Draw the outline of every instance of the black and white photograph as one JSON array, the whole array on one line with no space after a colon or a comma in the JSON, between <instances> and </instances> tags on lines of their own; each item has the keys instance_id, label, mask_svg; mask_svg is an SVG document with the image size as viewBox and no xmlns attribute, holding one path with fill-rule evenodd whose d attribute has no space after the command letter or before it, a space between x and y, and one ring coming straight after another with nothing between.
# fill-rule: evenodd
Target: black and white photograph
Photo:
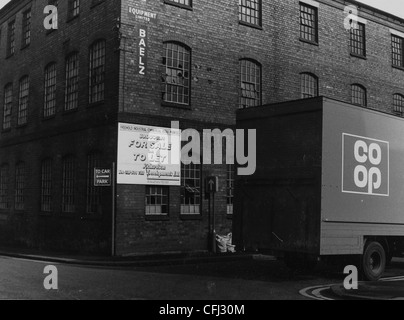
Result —
<instances>
[{"instance_id":1,"label":"black and white photograph","mask_svg":"<svg viewBox=\"0 0 404 320\"><path fill-rule=\"evenodd\" d=\"M129 300L150 319L212 318L255 319L252 314L269 309L268 301L404 300L404 1L398 0L0 0L0 300Z\"/></svg>"}]
</instances>

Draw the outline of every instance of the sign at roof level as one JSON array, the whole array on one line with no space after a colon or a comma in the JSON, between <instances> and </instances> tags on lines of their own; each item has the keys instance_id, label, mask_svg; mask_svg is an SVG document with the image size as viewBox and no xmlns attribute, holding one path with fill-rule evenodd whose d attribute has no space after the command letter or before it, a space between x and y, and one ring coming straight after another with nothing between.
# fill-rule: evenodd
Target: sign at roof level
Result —
<instances>
[{"instance_id":1,"label":"sign at roof level","mask_svg":"<svg viewBox=\"0 0 404 320\"><path fill-rule=\"evenodd\" d=\"M129 6L129 13L135 16L136 19L143 22L156 22L157 20L157 13L155 13L139 7L133 7Z\"/></svg>"}]
</instances>

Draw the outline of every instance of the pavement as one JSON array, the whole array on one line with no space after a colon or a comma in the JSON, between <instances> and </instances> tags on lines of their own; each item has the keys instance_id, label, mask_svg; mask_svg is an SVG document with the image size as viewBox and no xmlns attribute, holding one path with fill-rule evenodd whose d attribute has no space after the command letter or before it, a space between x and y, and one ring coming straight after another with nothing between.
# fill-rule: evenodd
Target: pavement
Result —
<instances>
[{"instance_id":1,"label":"pavement","mask_svg":"<svg viewBox=\"0 0 404 320\"><path fill-rule=\"evenodd\" d=\"M55 253L35 251L17 248L0 248L0 256L48 262L75 265L105 267L136 267L151 266L174 265L215 262L222 261L233 261L257 259L275 259L274 257L245 253L212 253L203 251L199 252L185 253L172 252L174 253L148 254L125 256L84 256L61 253Z\"/></svg>"},{"instance_id":2,"label":"pavement","mask_svg":"<svg viewBox=\"0 0 404 320\"><path fill-rule=\"evenodd\" d=\"M147 254L142 255L113 257L105 256L82 256L63 253L52 253L12 248L0 248L0 256L30 260L71 265L103 267L137 267L183 265L192 264L225 262L255 260L276 260L275 257L266 255L247 253L211 253L207 252L177 253ZM333 295L343 299L374 300L404 300L404 276L391 279L384 279L387 281L369 282L360 282L357 290L346 290L342 284L335 285L330 288ZM400 264L404 261L398 259Z\"/></svg>"}]
</instances>

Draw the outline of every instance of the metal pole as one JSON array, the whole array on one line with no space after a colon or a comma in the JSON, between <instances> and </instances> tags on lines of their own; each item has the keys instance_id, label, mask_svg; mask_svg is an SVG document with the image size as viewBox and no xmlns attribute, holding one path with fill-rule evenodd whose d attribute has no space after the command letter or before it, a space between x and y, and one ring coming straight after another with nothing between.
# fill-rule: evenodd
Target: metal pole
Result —
<instances>
[{"instance_id":1,"label":"metal pole","mask_svg":"<svg viewBox=\"0 0 404 320\"><path fill-rule=\"evenodd\" d=\"M213 253L216 253L216 239L215 234L216 236L215 227L215 192L213 192L212 210L212 227L213 231L212 233L213 249Z\"/></svg>"},{"instance_id":2,"label":"metal pole","mask_svg":"<svg viewBox=\"0 0 404 320\"><path fill-rule=\"evenodd\" d=\"M115 162L113 162L112 167L112 242L111 240L112 246L112 255L114 258L115 254L115 227L116 221L115 217L116 199L116 188L115 169Z\"/></svg>"}]
</instances>

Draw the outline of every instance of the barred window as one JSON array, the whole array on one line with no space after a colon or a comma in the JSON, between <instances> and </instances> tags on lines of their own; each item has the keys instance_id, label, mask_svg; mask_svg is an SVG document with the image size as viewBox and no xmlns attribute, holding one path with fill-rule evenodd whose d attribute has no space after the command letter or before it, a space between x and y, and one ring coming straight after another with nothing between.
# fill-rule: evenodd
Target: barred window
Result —
<instances>
[{"instance_id":1,"label":"barred window","mask_svg":"<svg viewBox=\"0 0 404 320\"><path fill-rule=\"evenodd\" d=\"M104 100L105 81L105 64L106 58L105 56L106 44L104 40L99 40L93 44L90 48L90 64L89 77L89 103L93 103L100 102Z\"/></svg>"},{"instance_id":2,"label":"barred window","mask_svg":"<svg viewBox=\"0 0 404 320\"><path fill-rule=\"evenodd\" d=\"M169 200L169 188L165 186L146 186L146 196L145 200L146 210L146 215L161 215L168 216Z\"/></svg>"},{"instance_id":3,"label":"barred window","mask_svg":"<svg viewBox=\"0 0 404 320\"><path fill-rule=\"evenodd\" d=\"M353 104L361 106L367 106L367 95L365 87L364 87L361 85L355 84L351 86L352 98L352 104Z\"/></svg>"},{"instance_id":4,"label":"barred window","mask_svg":"<svg viewBox=\"0 0 404 320\"><path fill-rule=\"evenodd\" d=\"M177 5L188 7L192 7L192 0L165 0L165 2L170 3Z\"/></svg>"},{"instance_id":5,"label":"barred window","mask_svg":"<svg viewBox=\"0 0 404 320\"><path fill-rule=\"evenodd\" d=\"M50 159L46 159L42 161L41 168L41 211L44 212L51 212L52 210L52 160Z\"/></svg>"},{"instance_id":6,"label":"barred window","mask_svg":"<svg viewBox=\"0 0 404 320\"><path fill-rule=\"evenodd\" d=\"M69 0L69 18L73 18L79 15L80 13L80 0Z\"/></svg>"},{"instance_id":7,"label":"barred window","mask_svg":"<svg viewBox=\"0 0 404 320\"><path fill-rule=\"evenodd\" d=\"M78 108L79 83L79 56L77 52L75 52L67 57L66 62L66 71L65 94L65 111L72 110Z\"/></svg>"},{"instance_id":8,"label":"barred window","mask_svg":"<svg viewBox=\"0 0 404 320\"><path fill-rule=\"evenodd\" d=\"M318 97L318 78L314 75L310 73L303 73L300 75L301 79L301 98L305 99L306 98Z\"/></svg>"},{"instance_id":9,"label":"barred window","mask_svg":"<svg viewBox=\"0 0 404 320\"><path fill-rule=\"evenodd\" d=\"M200 214L201 198L201 164L192 164L194 163L186 164L182 163L181 166L181 214Z\"/></svg>"},{"instance_id":10,"label":"barred window","mask_svg":"<svg viewBox=\"0 0 404 320\"><path fill-rule=\"evenodd\" d=\"M31 10L28 10L23 13L22 30L22 47L24 47L30 44L31 40Z\"/></svg>"},{"instance_id":11,"label":"barred window","mask_svg":"<svg viewBox=\"0 0 404 320\"><path fill-rule=\"evenodd\" d=\"M63 165L63 169L62 190L62 211L67 213L74 212L75 210L75 173L76 167L75 158L72 156L65 156L62 161Z\"/></svg>"},{"instance_id":12,"label":"barred window","mask_svg":"<svg viewBox=\"0 0 404 320\"><path fill-rule=\"evenodd\" d=\"M261 105L261 66L257 62L250 60L244 59L240 60L241 74L240 102L240 108L244 108L256 106Z\"/></svg>"},{"instance_id":13,"label":"barred window","mask_svg":"<svg viewBox=\"0 0 404 320\"><path fill-rule=\"evenodd\" d=\"M300 6L300 38L303 40L316 43L318 42L318 13L317 8L301 3Z\"/></svg>"},{"instance_id":14,"label":"barred window","mask_svg":"<svg viewBox=\"0 0 404 320\"><path fill-rule=\"evenodd\" d=\"M393 35L392 36L392 60L393 66L404 68L404 39L400 37Z\"/></svg>"},{"instance_id":15,"label":"barred window","mask_svg":"<svg viewBox=\"0 0 404 320\"><path fill-rule=\"evenodd\" d=\"M26 180L25 182L26 176L26 170L25 163L21 162L16 165L15 172L15 184L16 182L15 189L15 210L24 210L25 190Z\"/></svg>"},{"instance_id":16,"label":"barred window","mask_svg":"<svg viewBox=\"0 0 404 320\"><path fill-rule=\"evenodd\" d=\"M181 104L188 105L190 100L190 50L184 46L180 44L168 42L164 44L165 56L163 59L163 63L165 67L165 71L166 75L164 80L165 86L163 97L163 101Z\"/></svg>"},{"instance_id":17,"label":"barred window","mask_svg":"<svg viewBox=\"0 0 404 320\"><path fill-rule=\"evenodd\" d=\"M7 45L7 55L10 56L14 54L15 52L15 20L8 24L8 28Z\"/></svg>"},{"instance_id":18,"label":"barred window","mask_svg":"<svg viewBox=\"0 0 404 320\"><path fill-rule=\"evenodd\" d=\"M44 117L48 117L53 116L56 112L56 103L57 81L57 74L56 63L50 63L45 69L45 80L44 101Z\"/></svg>"},{"instance_id":19,"label":"barred window","mask_svg":"<svg viewBox=\"0 0 404 320\"><path fill-rule=\"evenodd\" d=\"M261 26L261 9L262 3L261 5L262 0L239 0L239 20L242 22L258 26Z\"/></svg>"},{"instance_id":20,"label":"barred window","mask_svg":"<svg viewBox=\"0 0 404 320\"><path fill-rule=\"evenodd\" d=\"M234 165L228 164L227 167L226 189L227 207L227 214L233 214L233 209L234 191L234 174L235 176L234 169Z\"/></svg>"},{"instance_id":21,"label":"barred window","mask_svg":"<svg viewBox=\"0 0 404 320\"><path fill-rule=\"evenodd\" d=\"M3 122L3 128L4 130L12 128L11 127L11 118L12 112L13 92L13 88L12 84L9 84L5 86L4 91L4 101Z\"/></svg>"},{"instance_id":22,"label":"barred window","mask_svg":"<svg viewBox=\"0 0 404 320\"><path fill-rule=\"evenodd\" d=\"M8 209L9 207L8 191L9 185L9 168L8 164L3 164L0 168L0 209Z\"/></svg>"},{"instance_id":23,"label":"barred window","mask_svg":"<svg viewBox=\"0 0 404 320\"><path fill-rule=\"evenodd\" d=\"M27 123L27 118L29 99L29 78L30 77L26 76L20 80L19 87L19 95L18 116L18 125L23 125Z\"/></svg>"},{"instance_id":24,"label":"barred window","mask_svg":"<svg viewBox=\"0 0 404 320\"><path fill-rule=\"evenodd\" d=\"M101 187L94 187L94 169L100 166L101 160L101 154L97 152L93 152L87 156L87 213L97 213L100 203L100 196Z\"/></svg>"},{"instance_id":25,"label":"barred window","mask_svg":"<svg viewBox=\"0 0 404 320\"><path fill-rule=\"evenodd\" d=\"M358 23L356 28L351 28L350 33L350 42L351 54L352 54L364 57L366 56L366 47L365 28L365 24L359 23Z\"/></svg>"},{"instance_id":26,"label":"barred window","mask_svg":"<svg viewBox=\"0 0 404 320\"><path fill-rule=\"evenodd\" d=\"M404 115L404 96L400 94L394 94L393 97L393 108L394 112L396 112L402 115Z\"/></svg>"}]
</instances>

